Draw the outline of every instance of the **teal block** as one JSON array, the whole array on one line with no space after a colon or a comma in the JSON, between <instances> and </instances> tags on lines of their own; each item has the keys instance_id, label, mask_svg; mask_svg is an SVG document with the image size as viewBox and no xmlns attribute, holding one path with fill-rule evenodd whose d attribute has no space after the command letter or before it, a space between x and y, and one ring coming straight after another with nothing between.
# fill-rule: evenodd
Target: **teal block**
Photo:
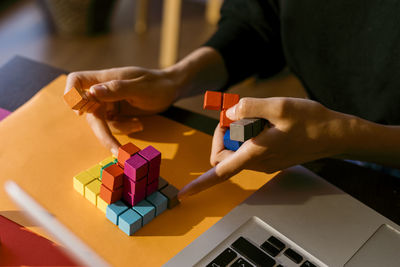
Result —
<instances>
[{"instance_id":1,"label":"teal block","mask_svg":"<svg viewBox=\"0 0 400 267\"><path fill-rule=\"evenodd\" d=\"M116 158L113 162L114 164L118 163L118 159Z\"/></svg>"},{"instance_id":2,"label":"teal block","mask_svg":"<svg viewBox=\"0 0 400 267\"><path fill-rule=\"evenodd\" d=\"M129 207L119 200L119 201L113 203L108 205L106 209L106 217L112 222L117 225L118 225L119 222L118 217L129 208Z\"/></svg>"},{"instance_id":3,"label":"teal block","mask_svg":"<svg viewBox=\"0 0 400 267\"><path fill-rule=\"evenodd\" d=\"M115 164L115 162L111 162L107 164L101 168L100 177L100 182L102 179L103 170L108 167Z\"/></svg>"},{"instance_id":4,"label":"teal block","mask_svg":"<svg viewBox=\"0 0 400 267\"><path fill-rule=\"evenodd\" d=\"M160 215L163 212L167 209L168 201L168 199L163 195L159 192L157 191L155 192L146 198L146 200L152 204L155 208L156 212L156 216Z\"/></svg>"},{"instance_id":5,"label":"teal block","mask_svg":"<svg viewBox=\"0 0 400 267\"><path fill-rule=\"evenodd\" d=\"M156 212L155 208L152 204L145 200L143 200L131 208L134 210L143 217L143 221L142 226L143 226L150 222L155 216L155 212Z\"/></svg>"},{"instance_id":6,"label":"teal block","mask_svg":"<svg viewBox=\"0 0 400 267\"><path fill-rule=\"evenodd\" d=\"M142 217L132 209L128 209L123 213L119 216L119 222L118 227L124 232L128 235L131 235L142 227Z\"/></svg>"}]
</instances>

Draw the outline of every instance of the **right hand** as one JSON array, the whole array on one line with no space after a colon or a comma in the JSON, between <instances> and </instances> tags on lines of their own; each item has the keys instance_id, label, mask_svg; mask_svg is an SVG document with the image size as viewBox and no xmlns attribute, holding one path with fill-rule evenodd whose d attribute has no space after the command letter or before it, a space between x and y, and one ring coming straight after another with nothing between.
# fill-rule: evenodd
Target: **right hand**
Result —
<instances>
[{"instance_id":1,"label":"right hand","mask_svg":"<svg viewBox=\"0 0 400 267\"><path fill-rule=\"evenodd\" d=\"M135 118L138 116L149 115L158 113L168 108L178 98L177 88L177 84L172 74L167 71L161 70L153 70L136 67L125 67L94 71L89 71L75 72L68 75L65 91L64 93L68 92L72 87L86 92L91 97L95 97L102 105L94 112L86 115L88 121L95 134L102 144L109 149L115 155L117 155L120 144L117 139L113 136L112 132L117 133L127 134L141 129L141 123ZM79 115L84 114L80 110Z\"/></svg>"}]
</instances>

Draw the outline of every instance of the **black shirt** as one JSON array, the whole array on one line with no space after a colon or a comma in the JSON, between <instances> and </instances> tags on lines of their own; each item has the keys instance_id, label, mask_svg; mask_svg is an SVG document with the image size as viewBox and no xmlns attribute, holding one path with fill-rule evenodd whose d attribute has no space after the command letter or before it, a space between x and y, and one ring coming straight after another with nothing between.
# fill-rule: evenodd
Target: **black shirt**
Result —
<instances>
[{"instance_id":1,"label":"black shirt","mask_svg":"<svg viewBox=\"0 0 400 267\"><path fill-rule=\"evenodd\" d=\"M324 0L225 0L221 10L221 17L217 31L206 44L218 50L224 59L229 75L228 85L234 84L254 74L267 77L277 73L287 65L302 82L310 97L331 109L354 115L383 124L400 125L400 1L394 0L375 1L367 0Z\"/></svg>"}]
</instances>

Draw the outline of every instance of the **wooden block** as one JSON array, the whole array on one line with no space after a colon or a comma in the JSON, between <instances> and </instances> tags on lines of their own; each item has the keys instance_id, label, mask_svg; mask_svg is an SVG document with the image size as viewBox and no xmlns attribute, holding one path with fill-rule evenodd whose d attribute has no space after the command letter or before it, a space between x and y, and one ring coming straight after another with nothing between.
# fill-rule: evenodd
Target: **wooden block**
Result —
<instances>
[{"instance_id":1,"label":"wooden block","mask_svg":"<svg viewBox=\"0 0 400 267\"><path fill-rule=\"evenodd\" d=\"M134 210L143 218L142 225L143 226L150 222L155 216L155 207L147 201L145 200L143 200L131 208Z\"/></svg>"},{"instance_id":2,"label":"wooden block","mask_svg":"<svg viewBox=\"0 0 400 267\"><path fill-rule=\"evenodd\" d=\"M88 100L85 94L74 87L72 87L68 92L64 94L64 100L68 106L75 110L78 110L84 106L85 106L88 101Z\"/></svg>"},{"instance_id":3,"label":"wooden block","mask_svg":"<svg viewBox=\"0 0 400 267\"><path fill-rule=\"evenodd\" d=\"M93 113L102 105L96 101L94 101L94 104L89 108L88 108L86 112L89 113Z\"/></svg>"},{"instance_id":4,"label":"wooden block","mask_svg":"<svg viewBox=\"0 0 400 267\"><path fill-rule=\"evenodd\" d=\"M107 187L112 190L114 190L122 186L123 185L123 181L124 171L118 164L112 164L103 170L102 177L102 183Z\"/></svg>"},{"instance_id":5,"label":"wooden block","mask_svg":"<svg viewBox=\"0 0 400 267\"><path fill-rule=\"evenodd\" d=\"M99 195L106 203L111 204L121 199L122 197L123 188L122 186L114 190L111 190L108 188L103 184L101 186Z\"/></svg>"},{"instance_id":6,"label":"wooden block","mask_svg":"<svg viewBox=\"0 0 400 267\"><path fill-rule=\"evenodd\" d=\"M238 103L240 98L238 94L224 93L223 96L223 100L222 109L224 110L228 109L233 106L237 104Z\"/></svg>"},{"instance_id":7,"label":"wooden block","mask_svg":"<svg viewBox=\"0 0 400 267\"><path fill-rule=\"evenodd\" d=\"M105 215L106 212L106 208L107 210L108 203L99 196L101 195L98 195L97 198L97 205L96 203L97 208L101 210Z\"/></svg>"},{"instance_id":8,"label":"wooden block","mask_svg":"<svg viewBox=\"0 0 400 267\"><path fill-rule=\"evenodd\" d=\"M156 149L152 146L151 145L138 152L140 156L141 156L146 160L148 161L148 175L147 173L148 184L152 183L158 179L159 177L160 172L161 156L161 152Z\"/></svg>"},{"instance_id":9,"label":"wooden block","mask_svg":"<svg viewBox=\"0 0 400 267\"><path fill-rule=\"evenodd\" d=\"M152 194L153 192L157 191L158 187L158 184L159 180L157 179L151 183L147 185L146 192L146 196L148 196Z\"/></svg>"},{"instance_id":10,"label":"wooden block","mask_svg":"<svg viewBox=\"0 0 400 267\"><path fill-rule=\"evenodd\" d=\"M148 162L142 157L138 154L136 154L132 156L132 157L125 161L125 163L124 172L126 176L133 181L139 180L146 176L147 176L148 170Z\"/></svg>"},{"instance_id":11,"label":"wooden block","mask_svg":"<svg viewBox=\"0 0 400 267\"><path fill-rule=\"evenodd\" d=\"M88 110L92 108L95 104L95 101L91 100L88 100L88 101L84 106L79 109L82 112L88 112Z\"/></svg>"},{"instance_id":12,"label":"wooden block","mask_svg":"<svg viewBox=\"0 0 400 267\"><path fill-rule=\"evenodd\" d=\"M111 162L107 164L102 167L101 166L100 178L99 178L102 182L103 174L104 169L105 169L110 166L116 164L115 162ZM119 166L118 163L117 165Z\"/></svg>"},{"instance_id":13,"label":"wooden block","mask_svg":"<svg viewBox=\"0 0 400 267\"><path fill-rule=\"evenodd\" d=\"M143 196L143 199L146 193L147 179L147 177L145 177L135 182L131 180L126 176L124 176L123 183L124 192L128 192L132 195L138 194L138 197Z\"/></svg>"},{"instance_id":14,"label":"wooden block","mask_svg":"<svg viewBox=\"0 0 400 267\"><path fill-rule=\"evenodd\" d=\"M171 209L176 206L180 203L177 197L179 190L175 187L173 185L169 184L169 185L161 190L160 191L168 200L168 208Z\"/></svg>"},{"instance_id":15,"label":"wooden block","mask_svg":"<svg viewBox=\"0 0 400 267\"><path fill-rule=\"evenodd\" d=\"M103 168L106 164L107 165L110 163L114 163L114 160L117 159L113 156L109 156L111 157L108 157L100 162L98 164L102 166Z\"/></svg>"},{"instance_id":16,"label":"wooden block","mask_svg":"<svg viewBox=\"0 0 400 267\"><path fill-rule=\"evenodd\" d=\"M113 223L117 225L118 225L119 221L119 216L124 212L130 208L127 205L121 201L117 201L117 202L111 204L107 206L106 211L106 218L110 220Z\"/></svg>"},{"instance_id":17,"label":"wooden block","mask_svg":"<svg viewBox=\"0 0 400 267\"><path fill-rule=\"evenodd\" d=\"M249 139L253 137L253 121L248 119L241 119L230 124L230 139L236 141L244 142Z\"/></svg>"},{"instance_id":18,"label":"wooden block","mask_svg":"<svg viewBox=\"0 0 400 267\"><path fill-rule=\"evenodd\" d=\"M239 149L239 148L242 144L242 142L236 141L230 139L230 130L227 130L225 134L223 139L225 148L229 150L235 151Z\"/></svg>"},{"instance_id":19,"label":"wooden block","mask_svg":"<svg viewBox=\"0 0 400 267\"><path fill-rule=\"evenodd\" d=\"M143 194L137 194L133 195L128 192L127 192L123 190L123 199L128 205L132 207L141 201L145 198L145 193Z\"/></svg>"},{"instance_id":20,"label":"wooden block","mask_svg":"<svg viewBox=\"0 0 400 267\"><path fill-rule=\"evenodd\" d=\"M96 206L97 202L97 197L99 194L100 193L101 181L97 179L96 179L92 181L92 182L85 186L85 198L89 200L90 202Z\"/></svg>"},{"instance_id":21,"label":"wooden block","mask_svg":"<svg viewBox=\"0 0 400 267\"><path fill-rule=\"evenodd\" d=\"M127 143L119 148L118 155L118 162L124 169L125 165L125 161L132 157L135 154L140 151L140 148L131 143Z\"/></svg>"},{"instance_id":22,"label":"wooden block","mask_svg":"<svg viewBox=\"0 0 400 267\"><path fill-rule=\"evenodd\" d=\"M168 185L168 182L160 176L159 179L159 181L157 190L160 190Z\"/></svg>"},{"instance_id":23,"label":"wooden block","mask_svg":"<svg viewBox=\"0 0 400 267\"><path fill-rule=\"evenodd\" d=\"M229 119L226 115L226 110L222 110L220 114L220 127L224 127L226 128L230 127L230 125L233 121Z\"/></svg>"},{"instance_id":24,"label":"wooden block","mask_svg":"<svg viewBox=\"0 0 400 267\"><path fill-rule=\"evenodd\" d=\"M146 198L146 200L152 204L154 207L155 205L156 212L156 216L160 215L163 212L167 209L168 204L168 200L164 195L157 191L155 192Z\"/></svg>"},{"instance_id":25,"label":"wooden block","mask_svg":"<svg viewBox=\"0 0 400 267\"><path fill-rule=\"evenodd\" d=\"M222 93L220 92L210 91L206 91L204 98L204 100L203 109L216 110L221 110L222 104Z\"/></svg>"},{"instance_id":26,"label":"wooden block","mask_svg":"<svg viewBox=\"0 0 400 267\"><path fill-rule=\"evenodd\" d=\"M97 164L96 165L86 170L92 177L96 178L100 178L101 172L101 165Z\"/></svg>"},{"instance_id":27,"label":"wooden block","mask_svg":"<svg viewBox=\"0 0 400 267\"><path fill-rule=\"evenodd\" d=\"M85 194L85 186L94 180L95 180L95 178L91 176L88 172L84 171L73 177L73 185L74 189L82 195L84 196Z\"/></svg>"},{"instance_id":28,"label":"wooden block","mask_svg":"<svg viewBox=\"0 0 400 267\"><path fill-rule=\"evenodd\" d=\"M129 209L122 213L119 217L118 227L124 232L128 235L130 236L142 227L142 218L137 212L132 209Z\"/></svg>"},{"instance_id":29,"label":"wooden block","mask_svg":"<svg viewBox=\"0 0 400 267\"><path fill-rule=\"evenodd\" d=\"M266 124L266 120L262 119L252 119L253 121L252 128L253 134L252 132L253 137L257 136L264 128L265 124Z\"/></svg>"}]
</instances>

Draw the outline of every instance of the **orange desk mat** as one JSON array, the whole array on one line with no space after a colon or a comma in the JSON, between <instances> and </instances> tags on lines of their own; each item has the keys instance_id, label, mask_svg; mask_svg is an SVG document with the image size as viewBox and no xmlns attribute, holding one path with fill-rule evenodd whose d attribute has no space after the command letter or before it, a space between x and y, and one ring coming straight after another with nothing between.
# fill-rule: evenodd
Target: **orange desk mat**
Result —
<instances>
[{"instance_id":1,"label":"orange desk mat","mask_svg":"<svg viewBox=\"0 0 400 267\"><path fill-rule=\"evenodd\" d=\"M40 227L33 225L24 218L22 213L5 194L4 183L7 179L13 179L78 236L113 266L161 266L215 223L232 209L274 176L250 171L243 171L230 180L188 199L175 208L166 211L132 236L128 236L107 220L103 213L73 189L72 176L92 166L112 154L101 146L83 117L79 117L63 103L62 96L67 76L60 76L43 89L28 102L4 120L0 126L0 214L21 224L38 233L46 235ZM180 189L190 181L210 168L209 157L212 137L161 116L143 118L144 131L130 136L118 136L121 143L132 142L141 148L151 144L162 152L161 176Z\"/></svg>"}]
</instances>

